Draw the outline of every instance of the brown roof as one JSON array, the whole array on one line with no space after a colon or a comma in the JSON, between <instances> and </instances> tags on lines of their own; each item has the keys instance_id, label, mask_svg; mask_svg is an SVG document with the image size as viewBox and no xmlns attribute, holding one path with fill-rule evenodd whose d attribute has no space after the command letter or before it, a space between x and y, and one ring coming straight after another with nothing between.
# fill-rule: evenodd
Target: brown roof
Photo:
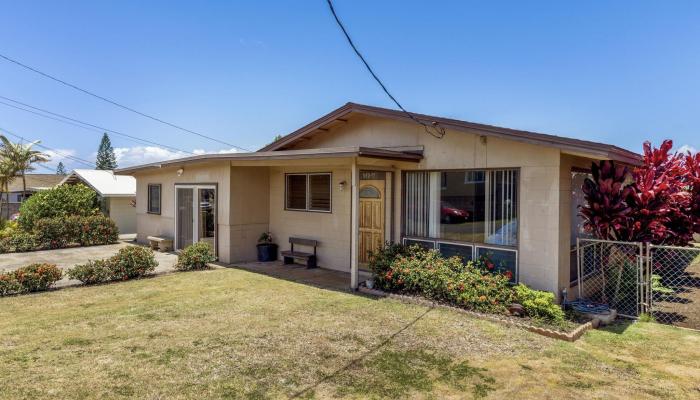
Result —
<instances>
[{"instance_id":1,"label":"brown roof","mask_svg":"<svg viewBox=\"0 0 700 400\"><path fill-rule=\"evenodd\" d=\"M552 135L506 128L422 114L410 113L416 118L429 124L435 122L445 129L475 133L486 136L493 136L523 142L560 148L571 152L582 153L601 159L609 159L637 165L641 160L641 155L631 151L612 145ZM410 122L414 122L402 111L353 103L348 103L343 106L327 114L299 129L260 149L261 152L283 150L288 148L302 138L317 133L321 134L329 129L325 128L336 121L342 121L354 114L359 114Z\"/></svg>"},{"instance_id":2,"label":"brown roof","mask_svg":"<svg viewBox=\"0 0 700 400\"><path fill-rule=\"evenodd\" d=\"M28 191L33 191L50 188L55 186L63 180L64 176L55 174L25 174L27 192ZM21 176L17 176L9 185L9 192L21 192L23 189L23 182Z\"/></svg>"},{"instance_id":3,"label":"brown roof","mask_svg":"<svg viewBox=\"0 0 700 400\"><path fill-rule=\"evenodd\" d=\"M129 174L148 169L178 166L190 163L216 161L255 161L309 159L316 158L335 158L362 157L404 161L411 162L418 162L423 158L421 154L377 148L355 146L353 147L344 147L294 150L263 152L211 154L206 154L123 168L114 171L119 174Z\"/></svg>"}]
</instances>

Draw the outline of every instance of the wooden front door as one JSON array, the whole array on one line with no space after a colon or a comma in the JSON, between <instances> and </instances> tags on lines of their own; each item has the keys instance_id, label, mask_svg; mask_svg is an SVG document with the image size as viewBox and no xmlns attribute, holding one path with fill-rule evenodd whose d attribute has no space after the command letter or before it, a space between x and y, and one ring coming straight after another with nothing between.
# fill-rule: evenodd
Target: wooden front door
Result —
<instances>
[{"instance_id":1,"label":"wooden front door","mask_svg":"<svg viewBox=\"0 0 700 400\"><path fill-rule=\"evenodd\" d=\"M359 204L360 221L359 226L359 262L366 265L369 260L369 254L380 249L384 243L385 237L385 181L381 180L361 180L359 195L360 199Z\"/></svg>"}]
</instances>

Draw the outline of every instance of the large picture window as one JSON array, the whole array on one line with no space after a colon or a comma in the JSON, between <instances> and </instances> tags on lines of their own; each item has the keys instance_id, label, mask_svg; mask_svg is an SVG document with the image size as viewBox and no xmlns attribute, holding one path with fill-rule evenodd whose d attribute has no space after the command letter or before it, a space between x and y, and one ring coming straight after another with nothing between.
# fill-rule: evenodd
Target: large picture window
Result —
<instances>
[{"instance_id":1,"label":"large picture window","mask_svg":"<svg viewBox=\"0 0 700 400\"><path fill-rule=\"evenodd\" d=\"M286 191L285 206L286 210L325 212L330 212L332 200L331 197L331 173L306 173L302 174L286 174Z\"/></svg>"},{"instance_id":2,"label":"large picture window","mask_svg":"<svg viewBox=\"0 0 700 400\"><path fill-rule=\"evenodd\" d=\"M517 247L518 229L518 170L513 169L499 170L416 172L406 172L405 177L404 220L404 232L406 236L423 237L455 241Z\"/></svg>"},{"instance_id":3,"label":"large picture window","mask_svg":"<svg viewBox=\"0 0 700 400\"><path fill-rule=\"evenodd\" d=\"M148 187L147 212L151 214L161 214L161 184L149 184Z\"/></svg>"},{"instance_id":4,"label":"large picture window","mask_svg":"<svg viewBox=\"0 0 700 400\"><path fill-rule=\"evenodd\" d=\"M404 236L411 238L423 238L432 240L443 253L456 254L457 249L465 261L469 259L469 252L475 252L479 244L503 247L504 255L499 260L503 267L514 272L516 268L519 220L519 171L515 169L497 169L499 170L423 171L406 172L404 176ZM473 260L487 255L487 253L472 254ZM463 248L457 247L459 243L475 245Z\"/></svg>"}]
</instances>

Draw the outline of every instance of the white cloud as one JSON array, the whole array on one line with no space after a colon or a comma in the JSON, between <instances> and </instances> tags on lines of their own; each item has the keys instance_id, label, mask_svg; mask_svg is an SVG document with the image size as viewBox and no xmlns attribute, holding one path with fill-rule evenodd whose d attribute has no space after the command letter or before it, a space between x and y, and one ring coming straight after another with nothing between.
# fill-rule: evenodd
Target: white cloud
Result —
<instances>
[{"instance_id":1,"label":"white cloud","mask_svg":"<svg viewBox=\"0 0 700 400\"><path fill-rule=\"evenodd\" d=\"M193 155L180 151L175 151L156 146L136 146L134 147L120 147L114 148L115 155L119 167L125 167L156 162L169 160L191 156ZM206 151L202 149L196 149L191 152L195 155L209 154L216 153L221 154L238 152L235 148L233 149L226 149L214 151Z\"/></svg>"},{"instance_id":2,"label":"white cloud","mask_svg":"<svg viewBox=\"0 0 700 400\"><path fill-rule=\"evenodd\" d=\"M70 161L70 159L66 156L75 156L77 152L73 149L57 149L55 150L41 150L46 154L50 156L51 162L57 163L61 161L65 164L67 160Z\"/></svg>"},{"instance_id":3,"label":"white cloud","mask_svg":"<svg viewBox=\"0 0 700 400\"><path fill-rule=\"evenodd\" d=\"M694 154L698 152L698 150L694 147L686 144L678 148L678 152L684 154L689 151L690 153Z\"/></svg>"}]
</instances>

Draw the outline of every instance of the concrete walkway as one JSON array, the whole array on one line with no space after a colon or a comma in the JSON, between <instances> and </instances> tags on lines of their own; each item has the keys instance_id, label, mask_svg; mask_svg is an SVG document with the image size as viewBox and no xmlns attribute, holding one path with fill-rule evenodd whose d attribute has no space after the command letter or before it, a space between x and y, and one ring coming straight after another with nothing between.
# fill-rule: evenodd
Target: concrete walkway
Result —
<instances>
[{"instance_id":1,"label":"concrete walkway","mask_svg":"<svg viewBox=\"0 0 700 400\"><path fill-rule=\"evenodd\" d=\"M306 266L297 264L285 265L280 261L274 261L270 262L240 262L229 265L228 267L237 268L278 278L321 288L339 291L351 291L350 286L350 273L346 272L322 268L307 269ZM361 272L360 278L362 280L369 278L371 274Z\"/></svg>"},{"instance_id":2,"label":"concrete walkway","mask_svg":"<svg viewBox=\"0 0 700 400\"><path fill-rule=\"evenodd\" d=\"M47 263L56 264L59 268L68 269L77 264L83 264L89 260L93 260L107 258L117 253L119 249L133 244L120 242L115 244L98 246L69 248L65 249L48 250L22 253L12 253L0 255L0 270L11 271L26 265L36 263ZM155 270L155 274L165 273L174 271L174 266L177 262L177 255L173 253L168 253L154 252L158 265ZM71 280L64 277L61 281L57 282L53 287L62 287L80 284L78 280Z\"/></svg>"}]
</instances>

